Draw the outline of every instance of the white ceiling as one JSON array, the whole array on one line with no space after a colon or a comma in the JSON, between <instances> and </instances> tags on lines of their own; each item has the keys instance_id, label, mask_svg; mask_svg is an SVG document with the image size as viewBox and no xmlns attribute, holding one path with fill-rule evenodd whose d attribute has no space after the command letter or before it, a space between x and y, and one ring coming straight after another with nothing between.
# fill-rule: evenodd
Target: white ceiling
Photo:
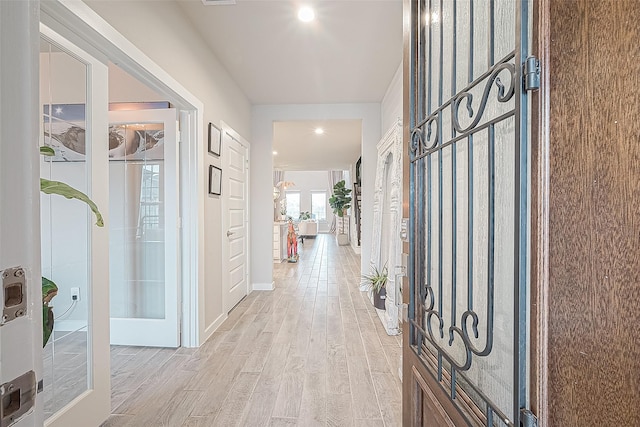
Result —
<instances>
[{"instance_id":1,"label":"white ceiling","mask_svg":"<svg viewBox=\"0 0 640 427\"><path fill-rule=\"evenodd\" d=\"M273 149L278 153L273 155L274 169L285 170L346 170L360 157L361 137L361 120L333 120L329 121L298 121L274 122ZM325 132L319 135L314 132L316 128L322 128Z\"/></svg>"},{"instance_id":2,"label":"white ceiling","mask_svg":"<svg viewBox=\"0 0 640 427\"><path fill-rule=\"evenodd\" d=\"M315 8L317 18L309 24L297 20L297 8L302 2L295 0L238 0L236 5L204 6L200 0L180 0L184 11L216 55L243 90L253 104L295 104L380 102L402 58L402 0L326 0L305 2Z\"/></svg>"},{"instance_id":3,"label":"white ceiling","mask_svg":"<svg viewBox=\"0 0 640 427\"><path fill-rule=\"evenodd\" d=\"M295 104L376 103L381 101L402 59L402 0L310 0L304 3L298 0L238 0L235 5L204 6L200 0L178 0L185 13L222 63L253 104ZM293 122L274 124L274 147L280 154L274 158L275 167L292 170L338 169L359 157L361 138L359 121L355 135L355 124L338 121L334 126L328 122L322 123L326 129L324 151L303 145L312 143L313 139L302 142L304 129L316 127L313 123ZM297 20L297 8L306 3L315 9L316 19L309 24Z\"/></svg>"}]
</instances>

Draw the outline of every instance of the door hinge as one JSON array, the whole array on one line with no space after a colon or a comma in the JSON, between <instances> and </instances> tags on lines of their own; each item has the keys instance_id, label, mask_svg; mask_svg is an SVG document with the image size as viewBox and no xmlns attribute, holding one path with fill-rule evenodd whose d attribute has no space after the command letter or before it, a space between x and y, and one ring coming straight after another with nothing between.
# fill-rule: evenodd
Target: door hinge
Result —
<instances>
[{"instance_id":1,"label":"door hinge","mask_svg":"<svg viewBox=\"0 0 640 427\"><path fill-rule=\"evenodd\" d=\"M522 408L520 411L520 426L523 427L536 427L538 426L538 422L537 418L530 410Z\"/></svg>"},{"instance_id":2,"label":"door hinge","mask_svg":"<svg viewBox=\"0 0 640 427\"><path fill-rule=\"evenodd\" d=\"M534 91L540 89L540 76L541 72L540 67L540 62L538 58L534 56L529 56L525 61L523 67L523 71L524 87L526 91Z\"/></svg>"}]
</instances>

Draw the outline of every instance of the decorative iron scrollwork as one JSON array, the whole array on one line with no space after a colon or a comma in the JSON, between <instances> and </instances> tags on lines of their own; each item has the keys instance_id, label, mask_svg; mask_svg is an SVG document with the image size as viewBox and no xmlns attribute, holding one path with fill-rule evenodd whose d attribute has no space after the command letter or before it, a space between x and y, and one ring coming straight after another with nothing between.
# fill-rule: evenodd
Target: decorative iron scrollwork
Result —
<instances>
[{"instance_id":1,"label":"decorative iron scrollwork","mask_svg":"<svg viewBox=\"0 0 640 427\"><path fill-rule=\"evenodd\" d=\"M509 63L502 63L495 67L486 84L478 110L474 118L473 101L473 94L469 91L464 91L457 94L453 100L453 115L452 113L453 126L457 133L462 134L467 133L478 125L485 111L491 89L495 83L498 89L497 98L498 102L503 103L507 102L514 96L515 90L515 68L513 64ZM466 127L461 126L459 117L460 111L460 104L466 99L466 108L470 118L473 118L472 122ZM505 91L505 86L499 76L504 70L508 70L508 75L510 79L508 90Z\"/></svg>"},{"instance_id":2,"label":"decorative iron scrollwork","mask_svg":"<svg viewBox=\"0 0 640 427\"><path fill-rule=\"evenodd\" d=\"M474 310L470 309L464 312L461 317L462 328L453 325L448 328L449 339L448 343L451 347L454 342L456 333L461 338L465 348L465 358L464 363L458 363L452 355L448 359L459 371L467 371L471 366L472 358L472 354L479 356L486 356L491 353L493 345L493 289L488 289L488 297L492 303L487 304L486 323L486 331L485 344L483 348L478 348L473 342L469 333L469 320L471 317L472 322L471 326L474 337L477 340L479 336L478 326L480 321L478 315ZM426 284L426 296L424 304L425 317L424 318L425 325L424 330L428 332L431 344L445 354L451 354L446 349L439 345L437 340L435 339L432 325L434 316L438 326L438 330L440 339L444 339L444 333L445 321L441 314L435 308L435 296L432 287Z\"/></svg>"},{"instance_id":3,"label":"decorative iron scrollwork","mask_svg":"<svg viewBox=\"0 0 640 427\"><path fill-rule=\"evenodd\" d=\"M417 127L412 131L410 143L410 153L412 159L422 157L438 146L440 139L440 131L439 126L438 113L435 113L426 119L422 125Z\"/></svg>"},{"instance_id":4,"label":"decorative iron scrollwork","mask_svg":"<svg viewBox=\"0 0 640 427\"><path fill-rule=\"evenodd\" d=\"M410 148L413 160L429 156L458 140L472 134L482 128L503 120L505 116L488 117L485 124L479 125L484 115L493 87L497 88L497 102L506 103L514 97L516 81L516 68L512 62L513 56L509 56L489 70L486 74L468 87L454 96L437 110L418 124L412 132ZM461 316L451 320L451 325L447 327L442 312L442 302L436 310L436 300L441 300L442 296L436 294L430 283L424 284L422 328L428 340L439 351L447 356L447 360L459 371L466 371L471 367L473 355L480 356L488 356L492 351L494 340L494 284L491 272L487 282L486 291L487 295L486 316L482 319L470 304ZM443 113L447 108L451 108L452 138L448 141L444 141L441 129ZM456 340L456 335L463 343L464 361L457 360L450 351ZM472 89L479 86L484 83L483 95L478 106L474 110L474 100ZM469 125L463 127L460 123L461 105L464 105L471 121ZM476 345L480 336L479 326L482 322L486 332L483 346ZM445 338L445 329L448 333L449 350L441 341ZM493 194L489 201L489 210L493 212ZM493 244L490 245L488 257L493 258ZM492 155L490 154L489 166L493 164ZM490 147L493 143L491 138ZM505 84L507 77L509 81Z\"/></svg>"},{"instance_id":5,"label":"decorative iron scrollwork","mask_svg":"<svg viewBox=\"0 0 640 427\"><path fill-rule=\"evenodd\" d=\"M492 88L497 86L497 103L507 103L514 97L516 81L516 69L512 61L514 56L508 56L501 62L495 65L488 73L465 89L454 96L427 117L417 123L411 134L409 149L410 158L412 162L445 147L453 141L463 138L477 131L479 127L487 125L478 126L484 116ZM442 131L444 113L446 109L451 109L451 136L446 136ZM472 89L485 82L483 93L478 107L474 109L474 97ZM463 104L471 121L466 127L461 124L461 108ZM487 121L494 122L503 119L490 117ZM508 78L508 86L502 81Z\"/></svg>"}]
</instances>

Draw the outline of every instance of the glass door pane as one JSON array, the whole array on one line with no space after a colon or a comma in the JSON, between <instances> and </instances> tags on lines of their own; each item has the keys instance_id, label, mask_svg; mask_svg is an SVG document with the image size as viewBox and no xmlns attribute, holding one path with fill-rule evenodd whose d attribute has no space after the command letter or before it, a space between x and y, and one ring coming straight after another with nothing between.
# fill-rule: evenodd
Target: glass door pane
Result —
<instances>
[{"instance_id":1,"label":"glass door pane","mask_svg":"<svg viewBox=\"0 0 640 427\"><path fill-rule=\"evenodd\" d=\"M177 224L178 212L176 126L176 112L172 109L110 111L109 146L110 228L110 286L111 344L179 347L178 320L178 241Z\"/></svg>"},{"instance_id":2,"label":"glass door pane","mask_svg":"<svg viewBox=\"0 0 640 427\"><path fill-rule=\"evenodd\" d=\"M88 328L89 308L89 271L91 267L89 253L90 228L95 220L88 215L89 210L85 204L56 195L41 194L42 278L55 282L58 288L57 295L52 298L49 305L53 307L54 328L44 348L44 387L43 391L45 418L49 417L60 410L81 394L91 388L91 376L88 369L89 343L91 332ZM40 143L55 150L55 156L40 156L40 170L42 179L63 182L84 193L89 193L88 160L86 156L86 141L87 65L47 40L42 38L40 56L40 89L42 109L42 135Z\"/></svg>"},{"instance_id":3,"label":"glass door pane","mask_svg":"<svg viewBox=\"0 0 640 427\"><path fill-rule=\"evenodd\" d=\"M110 149L110 205L111 254L110 258L111 300L111 318L165 319L164 286L165 278L163 266L165 241L164 230L164 152L162 147L164 128L163 123L155 124L119 124L110 126L110 141L114 147ZM125 148L132 151L135 149L143 151L122 156ZM143 145L151 148L143 150Z\"/></svg>"}]
</instances>

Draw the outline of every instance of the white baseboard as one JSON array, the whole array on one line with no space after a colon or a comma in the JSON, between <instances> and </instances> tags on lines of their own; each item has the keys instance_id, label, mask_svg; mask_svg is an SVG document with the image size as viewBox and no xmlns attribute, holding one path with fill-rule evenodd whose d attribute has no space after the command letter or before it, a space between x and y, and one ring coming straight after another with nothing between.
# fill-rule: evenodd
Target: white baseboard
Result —
<instances>
[{"instance_id":1,"label":"white baseboard","mask_svg":"<svg viewBox=\"0 0 640 427\"><path fill-rule=\"evenodd\" d=\"M353 250L356 254L361 254L361 246L358 246L352 243L351 246Z\"/></svg>"},{"instance_id":2,"label":"white baseboard","mask_svg":"<svg viewBox=\"0 0 640 427\"><path fill-rule=\"evenodd\" d=\"M379 318L383 325L387 334L391 336L400 335L402 331L399 326L397 320L393 321L388 314L386 310L382 310L375 308Z\"/></svg>"},{"instance_id":3,"label":"white baseboard","mask_svg":"<svg viewBox=\"0 0 640 427\"><path fill-rule=\"evenodd\" d=\"M228 317L228 313L222 313L209 325L205 328L203 336L200 340L199 345L201 345L208 340L211 336Z\"/></svg>"},{"instance_id":4,"label":"white baseboard","mask_svg":"<svg viewBox=\"0 0 640 427\"><path fill-rule=\"evenodd\" d=\"M252 285L252 289L258 291L271 291L275 289L275 282L270 282L272 283L253 283Z\"/></svg>"}]
</instances>

